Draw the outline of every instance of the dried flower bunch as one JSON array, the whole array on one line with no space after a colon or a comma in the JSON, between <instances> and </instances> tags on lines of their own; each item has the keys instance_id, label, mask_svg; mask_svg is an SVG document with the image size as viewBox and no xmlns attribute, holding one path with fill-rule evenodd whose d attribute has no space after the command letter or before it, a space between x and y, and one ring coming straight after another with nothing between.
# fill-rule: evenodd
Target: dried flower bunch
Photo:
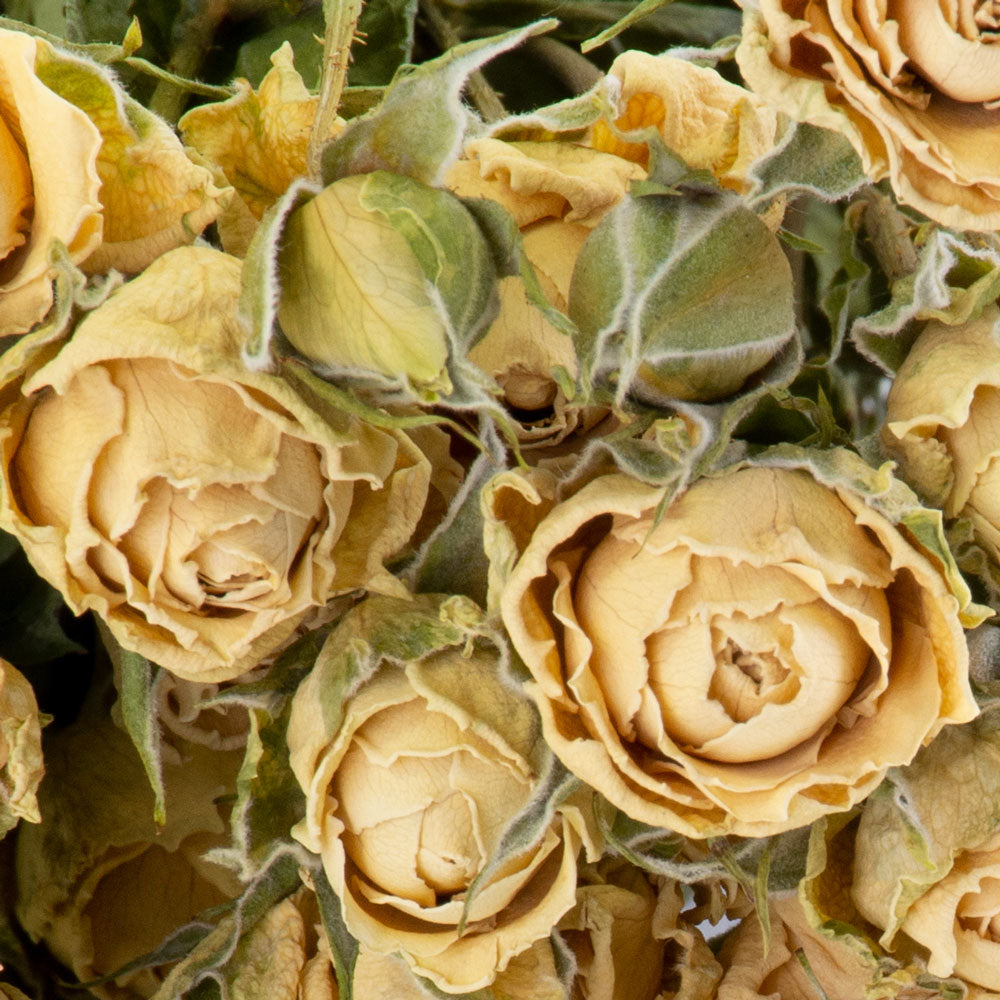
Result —
<instances>
[{"instance_id":1,"label":"dried flower bunch","mask_svg":"<svg viewBox=\"0 0 1000 1000\"><path fill-rule=\"evenodd\" d=\"M528 4L328 0L48 5L11 0L0 19L0 981L0 998L126 1000L802 1000L980 999L1000 995L1000 464L1000 159L1000 12L995 5L755 0L598 5L568 0L547 20Z\"/></svg>"}]
</instances>

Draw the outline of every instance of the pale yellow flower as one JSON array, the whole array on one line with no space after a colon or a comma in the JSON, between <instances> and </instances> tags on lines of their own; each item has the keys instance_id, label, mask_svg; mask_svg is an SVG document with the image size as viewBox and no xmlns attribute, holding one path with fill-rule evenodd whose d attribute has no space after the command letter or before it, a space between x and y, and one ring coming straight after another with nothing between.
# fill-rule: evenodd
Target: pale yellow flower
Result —
<instances>
[{"instance_id":1,"label":"pale yellow flower","mask_svg":"<svg viewBox=\"0 0 1000 1000\"><path fill-rule=\"evenodd\" d=\"M44 84L35 69L40 55L52 52L47 43L21 33L0 29L0 172L4 178L0 190L0 336L22 332L42 318L52 303L49 251L52 240L60 240L75 263L84 260L100 243L103 223L97 160L101 145L101 135L85 113ZM67 163L73 163L73 170L64 169Z\"/></svg>"},{"instance_id":2,"label":"pale yellow flower","mask_svg":"<svg viewBox=\"0 0 1000 1000\"><path fill-rule=\"evenodd\" d=\"M204 852L230 844L224 809L215 803L233 794L241 756L194 747L181 763L165 765L166 825L158 828L153 819L153 796L145 770L129 737L105 718L88 717L55 735L46 746L48 768L39 796L43 824L23 827L17 842L17 914L25 930L84 981L111 973L160 945L165 937L203 911L236 896L242 887L232 871L205 860ZM153 995L162 979L162 967L132 970L92 991L104 1000L132 1000Z\"/></svg>"},{"instance_id":3,"label":"pale yellow flower","mask_svg":"<svg viewBox=\"0 0 1000 1000\"><path fill-rule=\"evenodd\" d=\"M897 373L889 393L884 439L901 464L901 472L932 503L942 507L948 517L961 515L970 519L978 539L995 561L1000 562L1000 451L997 434L1000 427L1000 311L992 305L974 320L954 328L937 322L928 323Z\"/></svg>"},{"instance_id":4,"label":"pale yellow flower","mask_svg":"<svg viewBox=\"0 0 1000 1000\"><path fill-rule=\"evenodd\" d=\"M320 919L314 894L304 888L272 907L241 942L229 965L233 972L229 988L231 996L240 1000L338 1000L339 995L331 951ZM360 1000L374 1000L363 993L356 993Z\"/></svg>"},{"instance_id":5,"label":"pale yellow flower","mask_svg":"<svg viewBox=\"0 0 1000 1000\"><path fill-rule=\"evenodd\" d=\"M477 139L466 144L464 155L449 171L445 183L459 195L469 198L484 197L499 202L511 213L522 232L523 249L538 278L542 293L551 305L566 314L573 269L582 244L605 213L625 197L630 181L645 178L645 169L621 157L568 142L506 142L496 139ZM557 445L570 434L590 428L605 416L603 408L571 406L554 377L554 368L561 367L571 379L578 374L577 354L571 338L556 328L528 298L522 278L509 275L499 280L500 312L485 334L469 351L469 359L497 380L504 393L504 400L520 424L518 436L525 447Z\"/></svg>"},{"instance_id":6,"label":"pale yellow flower","mask_svg":"<svg viewBox=\"0 0 1000 1000\"><path fill-rule=\"evenodd\" d=\"M294 67L291 47L287 42L271 56L272 67L255 92L244 78L236 80L237 94L225 102L204 104L189 111L178 123L184 142L192 146L209 163L217 167L235 192L219 220L219 229L224 248L231 253L244 253L261 216L285 191L292 181L307 174L307 148L319 98L309 93Z\"/></svg>"},{"instance_id":7,"label":"pale yellow flower","mask_svg":"<svg viewBox=\"0 0 1000 1000\"><path fill-rule=\"evenodd\" d=\"M41 744L41 724L37 702L31 684L18 670L0 658L0 837L22 819L34 823L41 822L36 793L44 771Z\"/></svg>"},{"instance_id":8,"label":"pale yellow flower","mask_svg":"<svg viewBox=\"0 0 1000 1000\"><path fill-rule=\"evenodd\" d=\"M5 178L0 198L0 336L23 332L42 319L52 303L52 251L57 242L66 248L70 260L92 274L114 269L136 274L164 252L190 242L215 219L229 192L214 185L210 171L192 162L169 126L126 95L108 70L26 34L0 29L0 160Z\"/></svg>"},{"instance_id":9,"label":"pale yellow flower","mask_svg":"<svg viewBox=\"0 0 1000 1000\"><path fill-rule=\"evenodd\" d=\"M466 993L488 986L517 956L548 935L560 917L575 905L578 853L584 843L591 854L596 846L585 822L590 800L564 800L538 835L485 876L469 906L463 933L459 933L467 891L495 854L507 827L531 801L537 790L544 747L531 703L500 677L496 652L476 648L467 658L459 649L447 649L401 664L383 661L373 676L343 705L341 721L330 729L329 691L335 680L318 666L343 653L335 631L318 659L318 665L296 693L288 729L291 766L307 796L306 817L292 833L321 857L326 874L339 898L346 927L367 949L384 954L399 952L411 969L448 993ZM348 641L360 651L363 636Z\"/></svg>"},{"instance_id":10,"label":"pale yellow flower","mask_svg":"<svg viewBox=\"0 0 1000 1000\"><path fill-rule=\"evenodd\" d=\"M230 679L247 670L287 639L306 612L340 593L363 587L401 593L401 586L383 564L407 542L423 510L429 476L428 462L402 431L380 430L336 409L277 375L249 372L241 362L242 331L235 314L240 291L240 261L213 250L182 247L167 255L89 314L55 358L8 391L0 422L4 491L0 500L0 522L21 540L33 564L79 614L91 608L103 617L118 641L182 677L207 683Z\"/></svg>"},{"instance_id":11,"label":"pale yellow flower","mask_svg":"<svg viewBox=\"0 0 1000 1000\"><path fill-rule=\"evenodd\" d=\"M929 950L927 967L932 974L944 977L955 975L989 989L1000 990L1000 833L973 848L960 853L946 875L915 901L907 911L900 929Z\"/></svg>"},{"instance_id":12,"label":"pale yellow flower","mask_svg":"<svg viewBox=\"0 0 1000 1000\"><path fill-rule=\"evenodd\" d=\"M859 1000L867 995L867 988L873 983L875 962L861 952L822 934L810 925L794 892L771 896L767 903L770 913L770 945L765 951L761 924L754 913L744 919L723 945L719 958L725 970L715 1000L767 1000L779 996L782 1000L819 995L806 970L806 966L827 997L839 1000ZM895 995L887 991L880 996ZM914 1000L922 994L914 993Z\"/></svg>"},{"instance_id":13,"label":"pale yellow flower","mask_svg":"<svg viewBox=\"0 0 1000 1000\"><path fill-rule=\"evenodd\" d=\"M668 148L680 156L691 168L710 171L723 186L744 193L747 189L746 172L755 161L772 150L779 132L778 113L758 96L724 79L715 69L670 56L628 51L615 58L607 74L620 85L619 105L621 113L615 124L622 132L654 126ZM603 120L592 127L588 140L592 146L633 160L645 166L648 162L648 147L642 143L630 143L616 137Z\"/></svg>"},{"instance_id":14,"label":"pale yellow flower","mask_svg":"<svg viewBox=\"0 0 1000 1000\"><path fill-rule=\"evenodd\" d=\"M743 37L736 56L746 83L759 95L794 118L843 133L860 155L865 172L875 181L888 177L898 198L942 224L961 229L990 231L1000 228L1000 54L988 4L977 13L974 4L938 4L907 0L894 4L853 4L845 0L759 0L759 10L745 10Z\"/></svg>"},{"instance_id":15,"label":"pale yellow flower","mask_svg":"<svg viewBox=\"0 0 1000 1000\"><path fill-rule=\"evenodd\" d=\"M491 589L511 638L534 678L528 687L542 714L546 739L566 766L633 818L700 838L725 833L760 837L808 824L825 813L846 809L872 791L892 765L905 763L946 724L975 717L959 608L938 566L897 527L850 491L823 486L805 471L748 467L699 481L661 513L663 491L620 474L601 476L559 503L556 478L541 470L500 474L486 489L487 548L491 561Z\"/></svg>"}]
</instances>

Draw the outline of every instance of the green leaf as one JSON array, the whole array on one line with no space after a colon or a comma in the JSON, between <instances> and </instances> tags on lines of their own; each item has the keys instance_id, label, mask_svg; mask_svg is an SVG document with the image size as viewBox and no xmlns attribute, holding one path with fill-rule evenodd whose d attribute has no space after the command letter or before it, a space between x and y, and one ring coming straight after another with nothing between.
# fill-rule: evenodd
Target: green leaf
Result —
<instances>
[{"instance_id":1,"label":"green leaf","mask_svg":"<svg viewBox=\"0 0 1000 1000\"><path fill-rule=\"evenodd\" d=\"M379 107L364 117L356 119L323 150L322 175L326 185L342 177L380 169L404 175L431 185L440 185L446 168L458 155L467 130L472 122L471 112L461 104L460 95L469 75L495 56L514 47L527 38L551 30L557 23L552 19L545 19L491 38L478 39L455 46L438 58L415 66L401 66Z\"/></svg>"},{"instance_id":2,"label":"green leaf","mask_svg":"<svg viewBox=\"0 0 1000 1000\"><path fill-rule=\"evenodd\" d=\"M569 315L579 330L578 352L589 381L616 384L619 405L629 390L657 406L679 399L709 401L734 394L796 336L792 276L786 257L773 233L734 195L721 193L629 198L607 214L584 243L576 263L569 296Z\"/></svg>"},{"instance_id":3,"label":"green leaf","mask_svg":"<svg viewBox=\"0 0 1000 1000\"><path fill-rule=\"evenodd\" d=\"M286 40L293 48L295 66L308 90L318 89L324 47L316 40L324 37L324 21L321 8L304 9L298 16L291 19L285 11L271 17L276 21L273 27L242 44L239 49L234 70L236 75L247 78L254 88L258 88L262 79L271 68L270 57Z\"/></svg>"},{"instance_id":4,"label":"green leaf","mask_svg":"<svg viewBox=\"0 0 1000 1000\"><path fill-rule=\"evenodd\" d=\"M353 971L359 948L358 943L348 931L343 919L339 900L329 882L321 864L317 862L310 867L310 874L315 890L323 927L330 945L339 989L339 1000L353 1000Z\"/></svg>"},{"instance_id":5,"label":"green leaf","mask_svg":"<svg viewBox=\"0 0 1000 1000\"><path fill-rule=\"evenodd\" d=\"M935 227L918 250L915 270L891 281L889 302L876 312L856 318L850 330L851 339L861 354L892 375L902 364L920 328L917 324L931 319L950 325L959 325L975 319L1000 296L1000 255L996 248L978 242L975 236L966 237Z\"/></svg>"},{"instance_id":6,"label":"green leaf","mask_svg":"<svg viewBox=\"0 0 1000 1000\"><path fill-rule=\"evenodd\" d=\"M121 648L102 626L106 644L118 669L119 681L119 697L123 722L128 733L139 754L154 794L154 820L159 825L166 823L165 789L162 770L161 749L161 732L156 708L155 679L162 669L139 654Z\"/></svg>"},{"instance_id":7,"label":"green leaf","mask_svg":"<svg viewBox=\"0 0 1000 1000\"><path fill-rule=\"evenodd\" d=\"M414 590L418 592L464 594L482 606L486 604L489 563L482 544L483 518L480 499L481 488L500 470L495 458L483 452L473 463L467 472L462 485L444 517L422 547L411 570Z\"/></svg>"},{"instance_id":8,"label":"green leaf","mask_svg":"<svg viewBox=\"0 0 1000 1000\"><path fill-rule=\"evenodd\" d=\"M848 196L868 182L859 157L847 139L839 133L808 124L789 122L787 129L773 151L755 164L748 173L747 180L751 187L750 198L755 207L765 205L781 194L808 193L828 201L835 201Z\"/></svg>"},{"instance_id":9,"label":"green leaf","mask_svg":"<svg viewBox=\"0 0 1000 1000\"><path fill-rule=\"evenodd\" d=\"M410 61L413 47L414 21L418 7L418 0L380 0L376 3L368 3L363 6L358 23L357 34L364 44L357 44L351 49L352 61L349 78L353 86L389 84L399 66Z\"/></svg>"}]
</instances>

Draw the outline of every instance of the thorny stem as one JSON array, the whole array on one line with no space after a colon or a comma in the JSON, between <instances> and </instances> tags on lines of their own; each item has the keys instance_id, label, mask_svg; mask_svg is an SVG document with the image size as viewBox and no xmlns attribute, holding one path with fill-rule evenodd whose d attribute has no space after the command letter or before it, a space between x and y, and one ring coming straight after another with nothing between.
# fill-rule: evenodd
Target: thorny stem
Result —
<instances>
[{"instance_id":1,"label":"thorny stem","mask_svg":"<svg viewBox=\"0 0 1000 1000\"><path fill-rule=\"evenodd\" d=\"M492 122L500 120L507 116L507 112L499 96L479 71L475 71L468 77L467 88L469 96L486 122ZM438 46L445 52L461 42L461 38L434 2L420 3L420 11L429 30Z\"/></svg>"},{"instance_id":2,"label":"thorny stem","mask_svg":"<svg viewBox=\"0 0 1000 1000\"><path fill-rule=\"evenodd\" d=\"M169 71L179 77L192 78L197 75L212 44L217 29L228 10L228 0L201 0L189 9L175 28L175 36L178 40L167 67ZM149 109L173 124L178 120L188 99L188 89L162 78L155 89L149 104Z\"/></svg>"},{"instance_id":3,"label":"thorny stem","mask_svg":"<svg viewBox=\"0 0 1000 1000\"><path fill-rule=\"evenodd\" d=\"M324 7L326 26L324 41L324 56L320 86L318 110L310 136L307 157L310 175L315 179L319 179L321 172L321 154L324 147L333 135L342 93L345 86L350 59L350 49L355 37L356 29L362 6L362 0L325 0Z\"/></svg>"}]
</instances>

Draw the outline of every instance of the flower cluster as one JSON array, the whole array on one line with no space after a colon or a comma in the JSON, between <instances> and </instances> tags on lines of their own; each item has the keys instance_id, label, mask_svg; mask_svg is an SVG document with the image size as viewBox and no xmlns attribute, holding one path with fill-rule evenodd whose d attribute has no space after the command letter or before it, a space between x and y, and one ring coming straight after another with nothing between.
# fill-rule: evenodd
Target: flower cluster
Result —
<instances>
[{"instance_id":1,"label":"flower cluster","mask_svg":"<svg viewBox=\"0 0 1000 1000\"><path fill-rule=\"evenodd\" d=\"M583 52L620 35L618 57L591 61L578 49L593 7L566 3L564 18L495 28L504 5L472 5L453 26L434 3L184 5L173 14L139 0L137 22L79 4L66 13L65 40L29 22L0 25L0 998L78 994L107 1000L764 1000L765 997L978 998L1000 994L1000 178L992 144L1000 114L1000 16L991 5L844 4L823 0L676 5L647 18L645 4L583 44ZM222 68L229 31L249 38Z\"/></svg>"}]
</instances>

